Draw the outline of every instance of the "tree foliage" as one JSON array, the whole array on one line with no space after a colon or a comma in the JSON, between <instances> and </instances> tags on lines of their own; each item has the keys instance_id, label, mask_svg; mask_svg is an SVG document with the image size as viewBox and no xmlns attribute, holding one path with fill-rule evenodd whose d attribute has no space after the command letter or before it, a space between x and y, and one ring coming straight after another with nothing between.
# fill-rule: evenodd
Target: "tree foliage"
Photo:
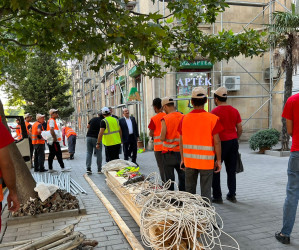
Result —
<instances>
[{"instance_id":1,"label":"tree foliage","mask_svg":"<svg viewBox=\"0 0 299 250\"><path fill-rule=\"evenodd\" d=\"M25 111L33 114L39 113L48 115L49 108L59 108L61 118L66 118L73 112L73 108L70 105L70 99L71 95L69 78L65 69L57 60L54 56L41 52L37 52L35 56L29 58L25 64L16 63L8 65L5 69L5 73L2 77L6 80L4 85L7 93L12 93L13 100L17 100L18 97L26 103L22 105Z\"/></svg>"},{"instance_id":2,"label":"tree foliage","mask_svg":"<svg viewBox=\"0 0 299 250\"><path fill-rule=\"evenodd\" d=\"M274 60L277 66L282 67L286 75L285 79L284 90L284 105L289 97L292 95L293 79L293 73L297 71L297 66L299 63L299 38L298 34L299 20L299 14L295 12L295 6L296 5L292 4L292 12L275 12L273 15L273 25L270 26L271 34L270 38L270 42L274 43L277 48L282 48L284 52L282 53L278 51L274 54ZM287 132L286 124L286 120L282 117L282 150L289 150L289 136Z\"/></svg>"},{"instance_id":3,"label":"tree foliage","mask_svg":"<svg viewBox=\"0 0 299 250\"><path fill-rule=\"evenodd\" d=\"M96 70L109 64L114 64L124 59L134 61L143 72L150 76L161 76L161 65L153 61L153 56L161 58L165 67L178 67L181 60L192 60L199 54L213 62L238 56L242 54L249 58L259 54L265 50L266 46L258 31L248 30L240 34L234 34L230 31L222 31L218 34L206 34L198 28L201 23L209 24L214 23L217 15L228 7L224 0L183 0L169 1L165 11L168 15L164 16L156 12L140 13L126 9L127 0L65 0L55 1L33 0L1 0L0 5L0 54L7 60L12 60L20 57L25 53L23 48L38 46L41 50L56 53L67 58L73 58L82 59L84 55L93 54L92 69ZM158 0L147 0L154 3Z\"/></svg>"}]
</instances>

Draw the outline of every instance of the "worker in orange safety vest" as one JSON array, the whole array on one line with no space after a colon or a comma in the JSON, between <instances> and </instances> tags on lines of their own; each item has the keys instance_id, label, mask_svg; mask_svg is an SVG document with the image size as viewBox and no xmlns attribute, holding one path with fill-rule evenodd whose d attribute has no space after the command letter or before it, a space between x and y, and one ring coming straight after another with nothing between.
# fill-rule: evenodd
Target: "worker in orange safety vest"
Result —
<instances>
[{"instance_id":1,"label":"worker in orange safety vest","mask_svg":"<svg viewBox=\"0 0 299 250\"><path fill-rule=\"evenodd\" d=\"M30 113L26 113L24 116L25 121L25 125L29 141L30 149L30 157L32 161L33 151L33 147L32 140L31 136L32 126L30 122L32 121L32 115Z\"/></svg>"},{"instance_id":2,"label":"worker in orange safety vest","mask_svg":"<svg viewBox=\"0 0 299 250\"><path fill-rule=\"evenodd\" d=\"M62 133L63 145L66 146L65 141L65 137L67 137L68 145L68 149L70 156L70 158L68 159L73 160L74 158L75 150L77 134L76 133L72 128L66 126L62 128Z\"/></svg>"},{"instance_id":3,"label":"worker in orange safety vest","mask_svg":"<svg viewBox=\"0 0 299 250\"><path fill-rule=\"evenodd\" d=\"M20 123L20 118L18 118L14 121L16 121L17 125L15 128L11 127L10 128L15 130L16 134L14 137L14 139L16 139L18 141L22 139L23 138L22 133L22 131Z\"/></svg>"},{"instance_id":4,"label":"worker in orange safety vest","mask_svg":"<svg viewBox=\"0 0 299 250\"><path fill-rule=\"evenodd\" d=\"M44 168L45 154L45 140L42 138L41 133L44 129L42 125L44 123L45 119L45 115L40 114L36 114L36 122L33 124L31 132L33 148L34 148L34 171L37 172L44 172L48 171L48 170Z\"/></svg>"},{"instance_id":5,"label":"worker in orange safety vest","mask_svg":"<svg viewBox=\"0 0 299 250\"><path fill-rule=\"evenodd\" d=\"M183 116L181 113L176 111L174 104L174 100L170 97L166 97L162 99L162 107L166 114L161 120L162 129L161 130L161 134L160 138L163 143L162 146L162 154L163 164L165 175L166 181L171 180L173 183L175 180L174 168L177 171L179 182L178 186L180 191L185 191L185 172L180 168L181 156L180 157L179 139L178 126ZM174 191L174 184L172 183L169 189Z\"/></svg>"},{"instance_id":6,"label":"worker in orange safety vest","mask_svg":"<svg viewBox=\"0 0 299 250\"><path fill-rule=\"evenodd\" d=\"M47 131L51 131L50 132L53 138L53 144L48 143L49 151L48 164L49 168L49 172L55 172L55 170L53 170L53 162L55 155L61 168L61 171L68 171L72 169L70 167L66 168L65 168L62 156L62 153L61 148L59 142L61 141L61 137L56 135L55 131L59 131L59 128L57 124L56 120L59 116L58 113L58 109L50 109L49 113L51 118L48 120L47 127Z\"/></svg>"},{"instance_id":7,"label":"worker in orange safety vest","mask_svg":"<svg viewBox=\"0 0 299 250\"><path fill-rule=\"evenodd\" d=\"M195 194L196 190L198 174L200 174L200 184L201 196L207 198L210 203L211 201L211 193L213 176L213 172L220 172L221 168L221 142L219 136L219 132L223 130L223 128L217 116L207 112L204 110L204 106L207 101L207 93L205 89L201 87L195 87L192 91L191 100L194 110L183 117L178 128L180 135L181 168L181 169L185 169L186 181L186 191ZM216 163L214 160L216 153Z\"/></svg>"},{"instance_id":8,"label":"worker in orange safety vest","mask_svg":"<svg viewBox=\"0 0 299 250\"><path fill-rule=\"evenodd\" d=\"M161 131L162 127L161 122L161 119L167 114L163 112L161 100L160 98L155 98L152 105L156 114L156 115L152 117L148 127L150 131L149 134L154 140L154 154L156 159L160 174L162 182L166 182L166 181L163 164L162 155L162 149L163 143L160 139Z\"/></svg>"}]
</instances>

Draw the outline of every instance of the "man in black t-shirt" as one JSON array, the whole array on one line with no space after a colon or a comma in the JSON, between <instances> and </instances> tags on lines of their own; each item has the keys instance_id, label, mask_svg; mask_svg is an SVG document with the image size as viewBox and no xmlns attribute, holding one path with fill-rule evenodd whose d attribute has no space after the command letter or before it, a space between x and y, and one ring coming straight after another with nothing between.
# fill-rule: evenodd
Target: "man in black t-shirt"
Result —
<instances>
[{"instance_id":1,"label":"man in black t-shirt","mask_svg":"<svg viewBox=\"0 0 299 250\"><path fill-rule=\"evenodd\" d=\"M100 129L101 121L104 117L102 116L100 112L99 112L97 117L92 118L88 123L87 127L88 129L86 137L87 146L86 163L87 173L90 174L92 173L91 168L92 160L92 156L93 152L96 152L97 162L97 167L98 173L101 173L102 165L102 146L101 144L99 149L96 149L97 140Z\"/></svg>"}]
</instances>

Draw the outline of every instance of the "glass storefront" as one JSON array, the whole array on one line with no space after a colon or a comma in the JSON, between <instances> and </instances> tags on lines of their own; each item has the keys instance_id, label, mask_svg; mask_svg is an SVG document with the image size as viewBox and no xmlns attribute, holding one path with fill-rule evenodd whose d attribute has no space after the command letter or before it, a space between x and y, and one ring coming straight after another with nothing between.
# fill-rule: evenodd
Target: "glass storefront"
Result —
<instances>
[{"instance_id":1,"label":"glass storefront","mask_svg":"<svg viewBox=\"0 0 299 250\"><path fill-rule=\"evenodd\" d=\"M186 114L190 112L193 108L190 99L193 88L200 86L207 89L208 95L210 94L212 84L211 81L210 75L210 71L206 71L204 72L177 72L176 75L176 93L178 101L177 100L177 105L178 111L184 113L182 114ZM205 110L209 112L209 103L207 102L205 106Z\"/></svg>"}]
</instances>

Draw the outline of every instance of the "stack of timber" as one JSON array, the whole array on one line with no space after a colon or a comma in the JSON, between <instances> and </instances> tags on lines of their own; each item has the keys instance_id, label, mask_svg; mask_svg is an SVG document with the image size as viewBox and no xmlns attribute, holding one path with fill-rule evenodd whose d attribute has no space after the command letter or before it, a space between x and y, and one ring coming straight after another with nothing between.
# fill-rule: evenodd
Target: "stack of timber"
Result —
<instances>
[{"instance_id":1,"label":"stack of timber","mask_svg":"<svg viewBox=\"0 0 299 250\"><path fill-rule=\"evenodd\" d=\"M161 219L160 223L152 224L147 232L146 231L147 236L142 235L142 237L144 244L154 249L165 249L182 250L186 249L201 250L205 249L201 243L196 239L196 243L192 241L194 235L188 235L188 231L183 228L180 228L180 225L174 221L167 219L165 220ZM146 206L147 201L142 201L145 205L139 204L135 201L138 196L142 191L146 184L134 185L127 187L122 186L127 180L126 178L117 176L115 171L109 171L104 173L107 178L106 180L107 184L119 199L134 219L137 224L141 227L141 217L144 212L144 206ZM166 208L165 214L173 212ZM199 238L200 234L198 231L195 238ZM152 195L148 195L146 199L150 200ZM171 235L171 237L165 237L165 235ZM177 235L176 231L181 231ZM141 230L141 233L145 231L146 230ZM154 214L152 216L156 217ZM178 237L180 235L183 237ZM143 239L148 238L145 240Z\"/></svg>"}]
</instances>

